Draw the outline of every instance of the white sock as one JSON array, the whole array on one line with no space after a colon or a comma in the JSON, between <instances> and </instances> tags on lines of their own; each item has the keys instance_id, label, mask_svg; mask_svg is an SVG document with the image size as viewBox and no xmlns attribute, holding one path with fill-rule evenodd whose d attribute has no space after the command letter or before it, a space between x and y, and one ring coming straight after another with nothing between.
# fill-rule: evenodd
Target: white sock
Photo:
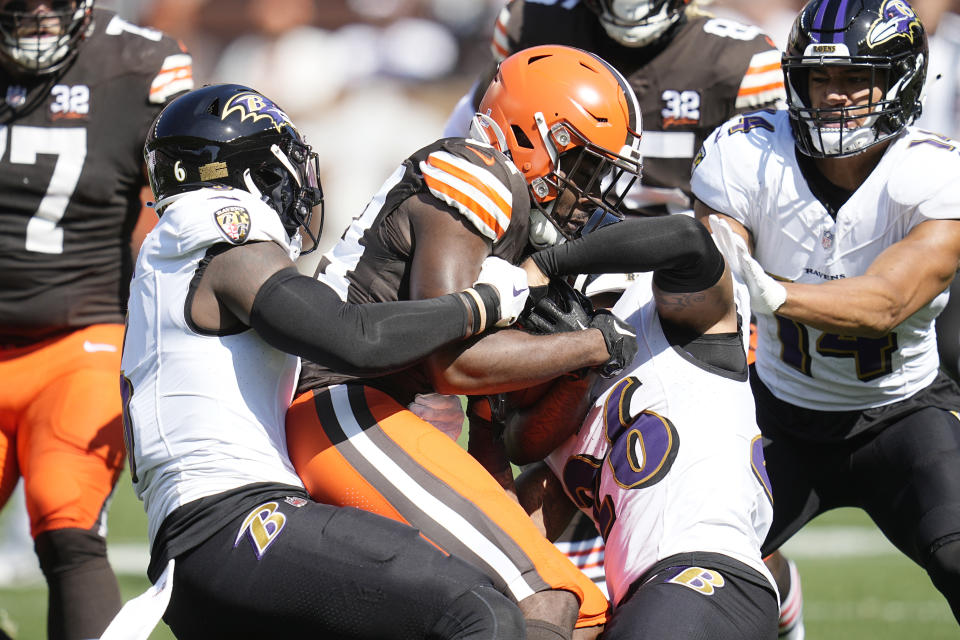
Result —
<instances>
[{"instance_id":1,"label":"white sock","mask_svg":"<svg viewBox=\"0 0 960 640\"><path fill-rule=\"evenodd\" d=\"M783 640L804 640L805 631L803 621L803 598L799 573L794 562L787 559L790 577L790 586L788 594L781 602L778 639Z\"/></svg>"}]
</instances>

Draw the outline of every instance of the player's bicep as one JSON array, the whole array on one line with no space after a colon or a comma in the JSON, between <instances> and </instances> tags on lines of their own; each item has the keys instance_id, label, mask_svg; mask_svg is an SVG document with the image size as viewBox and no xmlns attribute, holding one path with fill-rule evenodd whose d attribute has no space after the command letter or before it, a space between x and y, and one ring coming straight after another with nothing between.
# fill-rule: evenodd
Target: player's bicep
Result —
<instances>
[{"instance_id":1,"label":"player's bicep","mask_svg":"<svg viewBox=\"0 0 960 640\"><path fill-rule=\"evenodd\" d=\"M695 199L694 206L694 212L696 219L706 226L707 230L713 231L710 224L709 216L714 215L725 221L733 231L743 237L752 253L753 249L753 242L752 237L748 229L742 224L734 218L718 211L710 207L699 200Z\"/></svg>"},{"instance_id":2,"label":"player's bicep","mask_svg":"<svg viewBox=\"0 0 960 640\"><path fill-rule=\"evenodd\" d=\"M865 275L881 278L890 291L898 297L903 308L902 315L904 319L926 304L947 287L953 279L960 261L960 220L929 220L914 227L905 238L884 250L868 268Z\"/></svg>"},{"instance_id":3,"label":"player's bicep","mask_svg":"<svg viewBox=\"0 0 960 640\"><path fill-rule=\"evenodd\" d=\"M491 252L491 241L483 237L452 208L444 204L432 202L430 198L420 195L409 199L403 206L408 207L414 247L410 276L410 299L421 299L435 297L469 288L476 279L482 262Z\"/></svg>"},{"instance_id":4,"label":"player's bicep","mask_svg":"<svg viewBox=\"0 0 960 640\"><path fill-rule=\"evenodd\" d=\"M202 304L212 296L220 306L224 307L245 325L249 325L249 320L255 297L262 285L274 274L293 265L285 250L274 242L255 242L248 244L228 248L211 259L198 284L195 296L195 305ZM197 317L196 309L192 314Z\"/></svg>"}]
</instances>

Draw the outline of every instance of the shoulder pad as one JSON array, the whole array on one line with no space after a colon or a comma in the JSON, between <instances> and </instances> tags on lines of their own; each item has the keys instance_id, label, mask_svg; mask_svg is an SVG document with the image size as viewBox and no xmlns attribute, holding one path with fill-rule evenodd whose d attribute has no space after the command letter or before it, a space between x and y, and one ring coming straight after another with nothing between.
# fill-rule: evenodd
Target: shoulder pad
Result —
<instances>
[{"instance_id":1,"label":"shoulder pad","mask_svg":"<svg viewBox=\"0 0 960 640\"><path fill-rule=\"evenodd\" d=\"M787 101L781 65L781 53L775 48L753 54L738 90L735 104L735 108L739 110L760 107L768 104Z\"/></svg>"},{"instance_id":2,"label":"shoulder pad","mask_svg":"<svg viewBox=\"0 0 960 640\"><path fill-rule=\"evenodd\" d=\"M719 76L716 80L736 91L735 109L739 111L760 108L786 99L780 63L781 53L772 41L759 27L724 18L704 17L691 19L691 28L698 28L704 35L699 37L701 53L714 61L711 67Z\"/></svg>"},{"instance_id":3,"label":"shoulder pad","mask_svg":"<svg viewBox=\"0 0 960 640\"><path fill-rule=\"evenodd\" d=\"M118 42L110 48L118 47L120 56L128 70L146 76L149 81L147 103L159 105L167 103L174 95L193 89L192 58L183 45L153 28L139 26L125 20L114 13L98 9L94 19L104 22L103 31L104 37Z\"/></svg>"},{"instance_id":4,"label":"shoulder pad","mask_svg":"<svg viewBox=\"0 0 960 640\"><path fill-rule=\"evenodd\" d=\"M887 185L887 190L894 201L906 207L918 207L924 217L949 219L960 217L960 182L955 178L960 172L960 142L944 136L911 127L906 135L894 144L902 147L901 156L896 158L896 167L892 170Z\"/></svg>"},{"instance_id":5,"label":"shoulder pad","mask_svg":"<svg viewBox=\"0 0 960 640\"><path fill-rule=\"evenodd\" d=\"M274 241L289 251L291 243L275 211L253 195L241 190L226 188L206 188L190 192L178 197L166 207L157 226L158 231L165 236L160 246L166 246L168 255L182 255L217 244L227 243L237 245L260 241Z\"/></svg>"},{"instance_id":6,"label":"shoulder pad","mask_svg":"<svg viewBox=\"0 0 960 640\"><path fill-rule=\"evenodd\" d=\"M793 143L786 111L765 110L737 115L724 123L704 139L702 147L694 159L691 176L691 188L696 198L713 209L736 217L737 212L743 213L749 206L750 193L756 186L757 167L765 164L765 158L759 157L787 144L792 149Z\"/></svg>"},{"instance_id":7,"label":"shoulder pad","mask_svg":"<svg viewBox=\"0 0 960 640\"><path fill-rule=\"evenodd\" d=\"M452 138L443 141L419 162L419 169L431 194L457 210L484 236L496 242L504 236L510 223L516 195L512 185L520 177L516 169L505 156L492 147L476 141Z\"/></svg>"}]
</instances>

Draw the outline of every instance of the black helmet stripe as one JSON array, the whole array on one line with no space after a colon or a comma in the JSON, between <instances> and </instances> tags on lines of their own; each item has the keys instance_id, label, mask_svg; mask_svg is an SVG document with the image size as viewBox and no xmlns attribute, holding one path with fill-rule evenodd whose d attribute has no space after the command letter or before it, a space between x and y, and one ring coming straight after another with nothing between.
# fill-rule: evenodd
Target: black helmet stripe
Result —
<instances>
[{"instance_id":1,"label":"black helmet stripe","mask_svg":"<svg viewBox=\"0 0 960 640\"><path fill-rule=\"evenodd\" d=\"M831 0L822 4L814 18L814 22L811 29L812 35L819 43L843 43L843 37L842 30L845 26L847 10L850 0Z\"/></svg>"}]
</instances>

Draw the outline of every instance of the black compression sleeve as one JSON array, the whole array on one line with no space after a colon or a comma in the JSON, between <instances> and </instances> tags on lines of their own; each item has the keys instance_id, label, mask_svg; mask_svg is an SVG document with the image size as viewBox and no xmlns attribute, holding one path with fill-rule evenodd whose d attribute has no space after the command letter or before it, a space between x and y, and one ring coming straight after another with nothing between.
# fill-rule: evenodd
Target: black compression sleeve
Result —
<instances>
[{"instance_id":1,"label":"black compression sleeve","mask_svg":"<svg viewBox=\"0 0 960 640\"><path fill-rule=\"evenodd\" d=\"M474 333L462 292L425 300L360 305L344 303L332 289L315 279L302 275L291 266L271 276L258 291L251 309L250 324L266 342L278 349L298 355L343 373L352 374L386 373L409 365L448 343Z\"/></svg>"},{"instance_id":2,"label":"black compression sleeve","mask_svg":"<svg viewBox=\"0 0 960 640\"><path fill-rule=\"evenodd\" d=\"M633 218L602 228L574 241L561 244L533 254L533 259L540 269L549 276L602 273L621 273L654 271L654 283L663 291L681 293L705 290L718 282L724 270L723 258L705 227L691 217L679 214L652 218Z\"/></svg>"}]
</instances>

